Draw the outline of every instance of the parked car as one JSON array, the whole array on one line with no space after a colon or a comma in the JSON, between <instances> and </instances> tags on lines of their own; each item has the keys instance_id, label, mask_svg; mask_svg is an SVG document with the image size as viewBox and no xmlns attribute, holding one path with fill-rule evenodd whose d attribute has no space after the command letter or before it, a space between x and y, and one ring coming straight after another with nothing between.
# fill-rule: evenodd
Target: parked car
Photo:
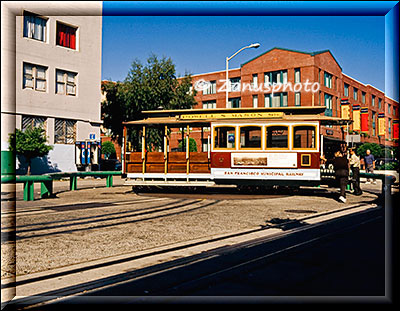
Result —
<instances>
[{"instance_id":1,"label":"parked car","mask_svg":"<svg viewBox=\"0 0 400 311\"><path fill-rule=\"evenodd\" d=\"M117 159L101 159L100 162L100 170L103 171L118 171L122 170L122 166L121 162Z\"/></svg>"}]
</instances>

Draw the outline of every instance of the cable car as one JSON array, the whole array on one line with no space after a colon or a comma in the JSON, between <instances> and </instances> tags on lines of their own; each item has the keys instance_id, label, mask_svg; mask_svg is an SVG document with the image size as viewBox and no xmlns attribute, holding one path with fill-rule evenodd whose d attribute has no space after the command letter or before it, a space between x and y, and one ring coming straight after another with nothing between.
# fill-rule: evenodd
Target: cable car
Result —
<instances>
[{"instance_id":1,"label":"cable car","mask_svg":"<svg viewBox=\"0 0 400 311\"><path fill-rule=\"evenodd\" d=\"M321 133L321 126L326 125L348 126L351 120L323 115L326 106L307 106L303 107L284 107L250 108L166 110L143 111L144 119L124 122L123 151L122 169L127 184L141 186L211 186L220 184L274 186L280 185L287 186L318 185L322 183L320 164L320 157L324 150L324 139ZM148 133L152 129L162 132L163 140L161 145L146 149L146 141ZM190 137L201 138L202 144L199 152L190 150ZM180 148L171 148L178 136L181 140ZM131 127L135 128L136 139L132 139ZM133 147L132 140L136 140L137 144Z\"/></svg>"}]
</instances>

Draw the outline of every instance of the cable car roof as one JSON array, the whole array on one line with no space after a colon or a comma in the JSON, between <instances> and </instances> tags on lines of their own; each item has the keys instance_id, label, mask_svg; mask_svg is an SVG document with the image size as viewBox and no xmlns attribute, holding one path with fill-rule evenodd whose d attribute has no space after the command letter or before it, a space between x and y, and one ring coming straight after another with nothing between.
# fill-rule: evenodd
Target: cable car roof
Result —
<instances>
[{"instance_id":1,"label":"cable car roof","mask_svg":"<svg viewBox=\"0 0 400 311\"><path fill-rule=\"evenodd\" d=\"M320 121L322 125L346 125L352 123L352 120L337 117L333 117L322 115L325 110L325 106L297 106L295 107L273 107L251 108L226 108L204 109L157 110L147 111L141 111L145 118L141 120L123 122L123 125L166 125L172 127L182 127L183 125L200 126L208 126L212 122L217 122L226 121L230 123L264 121L268 120L291 121Z\"/></svg>"}]
</instances>

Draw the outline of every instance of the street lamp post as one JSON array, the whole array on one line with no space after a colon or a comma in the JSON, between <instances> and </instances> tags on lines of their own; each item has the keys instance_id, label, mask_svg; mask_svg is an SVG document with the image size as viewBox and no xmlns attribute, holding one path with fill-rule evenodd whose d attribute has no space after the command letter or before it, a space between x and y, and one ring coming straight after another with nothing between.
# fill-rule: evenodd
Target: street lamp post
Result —
<instances>
[{"instance_id":1,"label":"street lamp post","mask_svg":"<svg viewBox=\"0 0 400 311\"><path fill-rule=\"evenodd\" d=\"M240 49L231 56L230 57L226 57L226 108L228 108L229 101L228 98L228 87L230 87L230 84L228 76L228 72L229 60L230 60L239 53L245 49L250 48L257 48L261 45L258 43L253 43L255 44L251 44Z\"/></svg>"}]
</instances>

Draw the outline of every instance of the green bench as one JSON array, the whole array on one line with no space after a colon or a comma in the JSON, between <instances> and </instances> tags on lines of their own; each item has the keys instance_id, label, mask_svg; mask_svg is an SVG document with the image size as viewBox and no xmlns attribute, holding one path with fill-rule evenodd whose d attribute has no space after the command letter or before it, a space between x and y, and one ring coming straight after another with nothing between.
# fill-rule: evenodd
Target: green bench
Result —
<instances>
[{"instance_id":1,"label":"green bench","mask_svg":"<svg viewBox=\"0 0 400 311\"><path fill-rule=\"evenodd\" d=\"M119 171L101 171L97 172L82 172L60 173L53 173L42 175L19 176L11 175L2 175L1 180L2 183L24 183L24 195L23 197L24 201L34 201L34 182L41 182L41 187L40 198L45 198L51 196L53 193L53 181L58 180L64 178L69 178L70 184L69 190L73 191L77 189L77 181L78 177L86 177L91 176L95 177L106 178L106 187L113 187L113 176L120 176L122 173Z\"/></svg>"}]
</instances>

